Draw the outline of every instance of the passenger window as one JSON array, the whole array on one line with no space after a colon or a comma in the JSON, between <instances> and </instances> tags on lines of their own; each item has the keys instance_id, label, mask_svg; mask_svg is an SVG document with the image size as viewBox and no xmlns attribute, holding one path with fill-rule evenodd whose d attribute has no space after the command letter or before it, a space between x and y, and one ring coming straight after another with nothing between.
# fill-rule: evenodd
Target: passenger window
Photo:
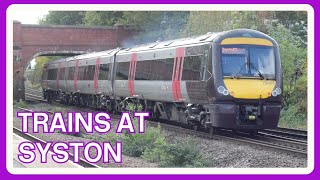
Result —
<instances>
[{"instance_id":1,"label":"passenger window","mask_svg":"<svg viewBox=\"0 0 320 180\"><path fill-rule=\"evenodd\" d=\"M116 76L116 80L128 80L129 70L130 62L118 62L117 72Z\"/></svg>"},{"instance_id":2,"label":"passenger window","mask_svg":"<svg viewBox=\"0 0 320 180\"><path fill-rule=\"evenodd\" d=\"M109 64L100 64L99 71L99 80L108 80L109 70Z\"/></svg>"},{"instance_id":3,"label":"passenger window","mask_svg":"<svg viewBox=\"0 0 320 180\"><path fill-rule=\"evenodd\" d=\"M182 80L200 80L201 62L201 56L188 56L184 58L183 67Z\"/></svg>"}]
</instances>

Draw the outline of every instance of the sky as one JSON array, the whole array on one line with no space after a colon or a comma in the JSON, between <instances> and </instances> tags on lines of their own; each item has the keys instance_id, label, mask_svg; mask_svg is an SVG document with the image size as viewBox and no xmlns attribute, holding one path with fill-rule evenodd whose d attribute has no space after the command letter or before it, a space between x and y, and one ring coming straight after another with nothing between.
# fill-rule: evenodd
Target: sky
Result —
<instances>
[{"instance_id":1,"label":"sky","mask_svg":"<svg viewBox=\"0 0 320 180\"><path fill-rule=\"evenodd\" d=\"M21 10L20 11L14 12L13 15L12 14L14 20L18 20L19 21L23 24L38 24L38 20L47 14L48 14L48 11L46 10L24 10L26 11Z\"/></svg>"}]
</instances>

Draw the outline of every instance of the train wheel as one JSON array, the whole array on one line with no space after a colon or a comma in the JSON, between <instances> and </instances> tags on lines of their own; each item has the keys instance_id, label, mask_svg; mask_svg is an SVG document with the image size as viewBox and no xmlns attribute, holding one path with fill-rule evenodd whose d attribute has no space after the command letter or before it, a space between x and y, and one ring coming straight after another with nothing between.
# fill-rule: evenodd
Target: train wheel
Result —
<instances>
[{"instance_id":1,"label":"train wheel","mask_svg":"<svg viewBox=\"0 0 320 180\"><path fill-rule=\"evenodd\" d=\"M209 129L209 133L212 134L216 134L217 133L217 129L213 127L210 127Z\"/></svg>"},{"instance_id":2,"label":"train wheel","mask_svg":"<svg viewBox=\"0 0 320 180\"><path fill-rule=\"evenodd\" d=\"M195 131L199 131L200 129L200 124L194 124L193 127L194 132Z\"/></svg>"}]
</instances>

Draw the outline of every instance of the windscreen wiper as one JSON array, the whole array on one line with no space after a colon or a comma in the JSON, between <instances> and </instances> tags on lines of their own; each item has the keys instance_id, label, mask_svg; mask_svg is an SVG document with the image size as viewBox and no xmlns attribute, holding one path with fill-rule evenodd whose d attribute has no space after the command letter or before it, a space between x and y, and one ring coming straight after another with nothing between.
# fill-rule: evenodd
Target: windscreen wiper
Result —
<instances>
[{"instance_id":1,"label":"windscreen wiper","mask_svg":"<svg viewBox=\"0 0 320 180\"><path fill-rule=\"evenodd\" d=\"M255 71L256 69L256 71L261 78L264 79L265 79L265 78L259 70L250 62L249 64Z\"/></svg>"},{"instance_id":2,"label":"windscreen wiper","mask_svg":"<svg viewBox=\"0 0 320 180\"><path fill-rule=\"evenodd\" d=\"M232 77L236 79L239 77L239 75L246 66L248 63L248 61L246 61L239 71Z\"/></svg>"}]
</instances>

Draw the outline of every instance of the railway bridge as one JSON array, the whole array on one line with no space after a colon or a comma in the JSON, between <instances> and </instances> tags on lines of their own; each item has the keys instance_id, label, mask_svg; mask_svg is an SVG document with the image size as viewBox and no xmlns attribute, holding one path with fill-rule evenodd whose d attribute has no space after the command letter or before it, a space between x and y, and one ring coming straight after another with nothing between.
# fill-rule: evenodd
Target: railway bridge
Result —
<instances>
[{"instance_id":1,"label":"railway bridge","mask_svg":"<svg viewBox=\"0 0 320 180\"><path fill-rule=\"evenodd\" d=\"M108 26L77 26L55 25L36 25L22 24L18 21L14 21L13 24L13 90L14 99L24 99L24 73L30 61L39 56L66 56L82 54L87 52L100 51L106 50L118 47L131 37L135 35L137 31L134 27L122 25Z\"/></svg>"}]
</instances>

